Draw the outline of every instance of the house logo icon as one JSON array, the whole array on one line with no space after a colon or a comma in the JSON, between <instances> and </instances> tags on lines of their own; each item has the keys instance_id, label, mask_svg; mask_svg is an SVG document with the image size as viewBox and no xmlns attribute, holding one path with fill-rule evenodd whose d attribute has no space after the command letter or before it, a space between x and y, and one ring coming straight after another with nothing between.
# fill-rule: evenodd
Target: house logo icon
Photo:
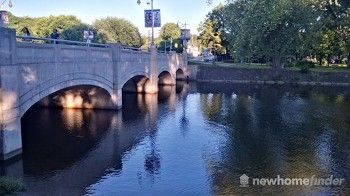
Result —
<instances>
[{"instance_id":1,"label":"house logo icon","mask_svg":"<svg viewBox=\"0 0 350 196\"><path fill-rule=\"evenodd\" d=\"M245 174L243 174L240 178L240 187L249 187L249 177Z\"/></svg>"}]
</instances>

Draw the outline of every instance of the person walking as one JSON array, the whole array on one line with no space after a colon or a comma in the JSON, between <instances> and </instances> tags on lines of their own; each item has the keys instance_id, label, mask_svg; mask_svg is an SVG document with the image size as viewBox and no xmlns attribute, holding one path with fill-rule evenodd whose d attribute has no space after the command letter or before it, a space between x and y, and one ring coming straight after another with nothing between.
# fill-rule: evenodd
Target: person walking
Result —
<instances>
[{"instance_id":1,"label":"person walking","mask_svg":"<svg viewBox=\"0 0 350 196\"><path fill-rule=\"evenodd\" d=\"M53 33L50 35L51 39L55 40L53 41L52 42L52 43L57 44L57 41L56 40L58 40L60 36L60 34L59 34L57 29L53 29Z\"/></svg>"},{"instance_id":2,"label":"person walking","mask_svg":"<svg viewBox=\"0 0 350 196\"><path fill-rule=\"evenodd\" d=\"M22 30L23 35L21 36L25 37L21 39L25 42L29 42L33 41L29 38L31 38L31 34L28 28L29 27L24 27Z\"/></svg>"}]
</instances>

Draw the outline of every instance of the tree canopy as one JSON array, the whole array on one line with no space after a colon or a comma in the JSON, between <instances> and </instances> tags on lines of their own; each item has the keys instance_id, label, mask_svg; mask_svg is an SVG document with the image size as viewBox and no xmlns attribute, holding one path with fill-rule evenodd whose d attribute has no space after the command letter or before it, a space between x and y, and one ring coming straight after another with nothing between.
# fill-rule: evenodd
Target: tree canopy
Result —
<instances>
[{"instance_id":1,"label":"tree canopy","mask_svg":"<svg viewBox=\"0 0 350 196\"><path fill-rule=\"evenodd\" d=\"M93 31L95 35L93 42L108 43L119 42L123 45L131 46L135 47L139 47L143 45L143 41L140 33L137 27L127 20L113 17L109 17L104 19L96 20L93 25L89 25L81 22L77 17L68 15L69 16L63 15L58 16L40 17L36 18L28 17L17 17L9 13L10 21L10 27L16 29L17 34L22 34L22 30L24 27L28 27L32 36L37 37L50 37L50 35L53 31L53 29L57 29L61 35L60 38L61 39L76 41L83 41L83 31L89 29Z\"/></svg>"},{"instance_id":2,"label":"tree canopy","mask_svg":"<svg viewBox=\"0 0 350 196\"><path fill-rule=\"evenodd\" d=\"M170 38L175 39L176 39L180 38L181 34L181 30L179 26L177 24L173 23L165 23L167 24L163 25L160 31L160 37L164 40L169 40Z\"/></svg>"},{"instance_id":3,"label":"tree canopy","mask_svg":"<svg viewBox=\"0 0 350 196\"><path fill-rule=\"evenodd\" d=\"M234 57L236 61L245 62L269 62L275 67L281 67L288 63L298 61L305 58L314 59L318 59L318 63L327 62L331 59L339 61L350 55L350 17L350 1L346 0L233 0L228 0L226 5L217 7L213 11L209 13L205 21L200 26L200 39L203 46L209 47L210 39L214 40L214 44L220 45L227 48Z\"/></svg>"},{"instance_id":4,"label":"tree canopy","mask_svg":"<svg viewBox=\"0 0 350 196\"><path fill-rule=\"evenodd\" d=\"M107 42L111 43L115 42L119 42L123 45L126 45L136 47L141 47L143 44L142 38L138 28L129 21L127 20L114 17L106 17L108 18L98 20L97 19L93 25L97 32L97 36L99 37L100 41L101 42L105 43Z\"/></svg>"},{"instance_id":5,"label":"tree canopy","mask_svg":"<svg viewBox=\"0 0 350 196\"><path fill-rule=\"evenodd\" d=\"M183 46L181 38L181 28L175 23L167 23L163 25L160 31L160 34L158 39L156 39L156 43L158 47L159 50L164 51L164 50L169 51L171 47L173 49L171 50L181 53L183 50Z\"/></svg>"},{"instance_id":6,"label":"tree canopy","mask_svg":"<svg viewBox=\"0 0 350 196\"><path fill-rule=\"evenodd\" d=\"M199 33L199 37L198 38L200 45L200 49L208 48L211 52L217 54L217 55L226 53L226 48L227 44L225 34L224 12L225 8L224 6L220 4L220 5L215 8L209 13L207 15L205 19L200 25L198 29Z\"/></svg>"}]
</instances>

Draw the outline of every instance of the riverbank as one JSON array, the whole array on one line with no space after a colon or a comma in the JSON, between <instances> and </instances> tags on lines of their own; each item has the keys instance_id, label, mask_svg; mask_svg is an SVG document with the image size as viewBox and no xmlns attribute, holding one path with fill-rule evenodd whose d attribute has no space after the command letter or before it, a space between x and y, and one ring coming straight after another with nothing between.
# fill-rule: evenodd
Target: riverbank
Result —
<instances>
[{"instance_id":1,"label":"riverbank","mask_svg":"<svg viewBox=\"0 0 350 196\"><path fill-rule=\"evenodd\" d=\"M189 62L189 71L191 74L191 79L205 82L223 82L246 83L287 84L310 85L339 86L350 86L350 71L346 70L336 70L338 71L330 70L310 70L306 73L294 68L286 69L273 69L266 66L218 66L210 63L198 62Z\"/></svg>"}]
</instances>

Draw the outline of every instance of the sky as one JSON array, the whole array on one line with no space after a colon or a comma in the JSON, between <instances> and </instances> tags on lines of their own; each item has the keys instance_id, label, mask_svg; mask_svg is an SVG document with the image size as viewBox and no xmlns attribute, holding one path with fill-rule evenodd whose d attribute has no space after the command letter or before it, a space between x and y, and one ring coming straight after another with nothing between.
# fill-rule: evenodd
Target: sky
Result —
<instances>
[{"instance_id":1,"label":"sky","mask_svg":"<svg viewBox=\"0 0 350 196\"><path fill-rule=\"evenodd\" d=\"M92 24L94 20L110 16L124 18L130 21L137 26L143 35L148 35L150 29L144 27L144 9L150 9L150 5L146 5L149 0L141 0L141 5L137 5L137 0L13 0L13 8L4 7L5 9L17 16L29 16L34 17L54 15L75 15L85 23ZM213 0L212 5L207 5L205 0L154 0L154 9L161 9L162 24L169 22L188 24L187 28L191 28L191 33L197 33L197 29L200 23L213 8L221 3L225 3L225 0ZM159 28L157 28L155 33L159 32Z\"/></svg>"}]
</instances>

